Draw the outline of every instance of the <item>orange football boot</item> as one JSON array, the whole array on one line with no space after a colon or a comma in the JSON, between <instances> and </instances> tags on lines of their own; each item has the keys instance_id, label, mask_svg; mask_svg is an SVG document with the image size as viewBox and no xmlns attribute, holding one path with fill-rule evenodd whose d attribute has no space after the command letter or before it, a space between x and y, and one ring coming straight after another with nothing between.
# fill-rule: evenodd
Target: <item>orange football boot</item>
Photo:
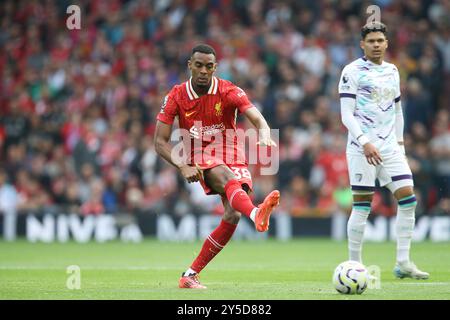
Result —
<instances>
[{"instance_id":1,"label":"orange football boot","mask_svg":"<svg viewBox=\"0 0 450 320\"><path fill-rule=\"evenodd\" d=\"M198 274L191 275L187 276L184 276L184 272L179 280L179 288L196 289L206 289L207 287L202 285L199 281L199 277Z\"/></svg>"},{"instance_id":2,"label":"orange football boot","mask_svg":"<svg viewBox=\"0 0 450 320\"><path fill-rule=\"evenodd\" d=\"M274 208L279 205L280 193L278 190L274 190L269 195L268 194L261 205L260 203L255 219L255 225L258 232L264 232L268 230L269 224L270 216Z\"/></svg>"}]
</instances>

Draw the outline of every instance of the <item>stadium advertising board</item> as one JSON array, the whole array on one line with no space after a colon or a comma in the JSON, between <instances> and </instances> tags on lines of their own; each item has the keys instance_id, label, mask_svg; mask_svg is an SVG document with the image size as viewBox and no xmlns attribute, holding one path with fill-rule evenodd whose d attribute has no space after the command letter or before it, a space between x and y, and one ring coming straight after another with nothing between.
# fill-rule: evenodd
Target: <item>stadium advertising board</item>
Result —
<instances>
[{"instance_id":1,"label":"stadium advertising board","mask_svg":"<svg viewBox=\"0 0 450 320\"><path fill-rule=\"evenodd\" d=\"M2 235L6 240L13 240L19 237L24 237L31 242L62 242L73 241L82 243L92 241L102 242L114 240L120 240L126 242L139 242L145 237L155 237L161 241L194 241L204 239L214 228L220 220L220 216L188 214L182 217L175 217L168 214L157 214L146 213L134 215L124 214L91 216L83 217L73 214L58 214L42 213L40 214L21 214L17 216L13 224L5 220L5 215L0 215L0 223ZM317 237L330 238L340 241L346 240L346 228L347 216L342 214L336 214L330 217L319 218L294 217L280 213L273 215L270 233L258 233L249 221L242 219L238 227L233 239L238 240L258 240L263 241L269 237L283 241L293 238ZM435 242L450 241L450 216L423 216L417 219L413 241L422 241L429 240ZM389 218L381 216L374 216L369 219L365 233L365 240L377 242L392 241L396 240L395 227L395 217Z\"/></svg>"}]
</instances>

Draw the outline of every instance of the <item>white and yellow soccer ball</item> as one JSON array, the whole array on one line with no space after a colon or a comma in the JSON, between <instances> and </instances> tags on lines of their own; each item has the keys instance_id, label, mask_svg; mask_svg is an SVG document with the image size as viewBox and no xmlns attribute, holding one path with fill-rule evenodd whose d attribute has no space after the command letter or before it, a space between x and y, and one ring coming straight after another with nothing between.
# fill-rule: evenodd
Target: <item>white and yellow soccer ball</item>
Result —
<instances>
[{"instance_id":1,"label":"white and yellow soccer ball","mask_svg":"<svg viewBox=\"0 0 450 320\"><path fill-rule=\"evenodd\" d=\"M369 278L369 274L367 270L364 265L358 262L354 261L345 261L337 266L334 272L333 279L333 283L335 288L339 293L346 294L362 294L366 289L368 284Z\"/></svg>"}]
</instances>

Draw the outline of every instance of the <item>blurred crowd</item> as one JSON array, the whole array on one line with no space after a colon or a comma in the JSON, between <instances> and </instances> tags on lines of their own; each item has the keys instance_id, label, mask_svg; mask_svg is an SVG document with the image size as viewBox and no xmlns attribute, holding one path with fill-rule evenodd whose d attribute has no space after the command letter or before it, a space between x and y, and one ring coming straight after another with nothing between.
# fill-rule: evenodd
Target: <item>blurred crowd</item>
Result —
<instances>
[{"instance_id":1,"label":"blurred crowd","mask_svg":"<svg viewBox=\"0 0 450 320\"><path fill-rule=\"evenodd\" d=\"M268 191L278 187L282 194L281 209L295 216L328 216L337 211L347 211L352 207L345 154L347 132L341 123L337 85L342 67L362 55L359 45L361 27L369 16L365 11L372 3L381 7L381 19L389 28L389 45L386 60L397 65L401 75L401 88L405 119L405 143L419 201L418 214L442 214L450 210L450 0L373 0L369 1L341 0L306 1L274 0L122 0L40 1L8 0L0 2L0 191L0 203L16 203L21 212L48 210L85 215L124 212L167 213L181 215L191 212L220 214L221 202L218 196L205 196L199 184L186 184L178 172L155 153L153 142L155 119L164 97L172 86L188 79L187 61L193 45L205 42L216 48L219 66L217 76L230 80L245 90L253 103L261 110L272 128L280 129L280 170L276 176L262 176L253 170L255 202L261 200ZM386 189L376 193L372 208L375 213L390 216L396 213L396 205ZM66 8L75 3L81 8L81 30L68 30ZM250 125L240 116L240 126Z\"/></svg>"}]
</instances>

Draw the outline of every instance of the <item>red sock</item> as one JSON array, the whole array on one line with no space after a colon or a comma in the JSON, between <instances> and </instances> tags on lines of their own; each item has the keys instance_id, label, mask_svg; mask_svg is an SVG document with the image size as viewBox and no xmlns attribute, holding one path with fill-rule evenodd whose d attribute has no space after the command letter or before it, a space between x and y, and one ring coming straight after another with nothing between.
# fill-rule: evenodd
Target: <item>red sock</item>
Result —
<instances>
[{"instance_id":1,"label":"red sock","mask_svg":"<svg viewBox=\"0 0 450 320\"><path fill-rule=\"evenodd\" d=\"M244 214L249 217L252 211L255 207L247 193L243 190L241 185L238 181L234 179L229 181L224 188L227 198L232 208Z\"/></svg>"},{"instance_id":2,"label":"red sock","mask_svg":"<svg viewBox=\"0 0 450 320\"><path fill-rule=\"evenodd\" d=\"M208 236L203 245L201 251L197 257L192 264L190 268L198 273L219 253L231 238L237 226L222 220L217 228Z\"/></svg>"}]
</instances>

